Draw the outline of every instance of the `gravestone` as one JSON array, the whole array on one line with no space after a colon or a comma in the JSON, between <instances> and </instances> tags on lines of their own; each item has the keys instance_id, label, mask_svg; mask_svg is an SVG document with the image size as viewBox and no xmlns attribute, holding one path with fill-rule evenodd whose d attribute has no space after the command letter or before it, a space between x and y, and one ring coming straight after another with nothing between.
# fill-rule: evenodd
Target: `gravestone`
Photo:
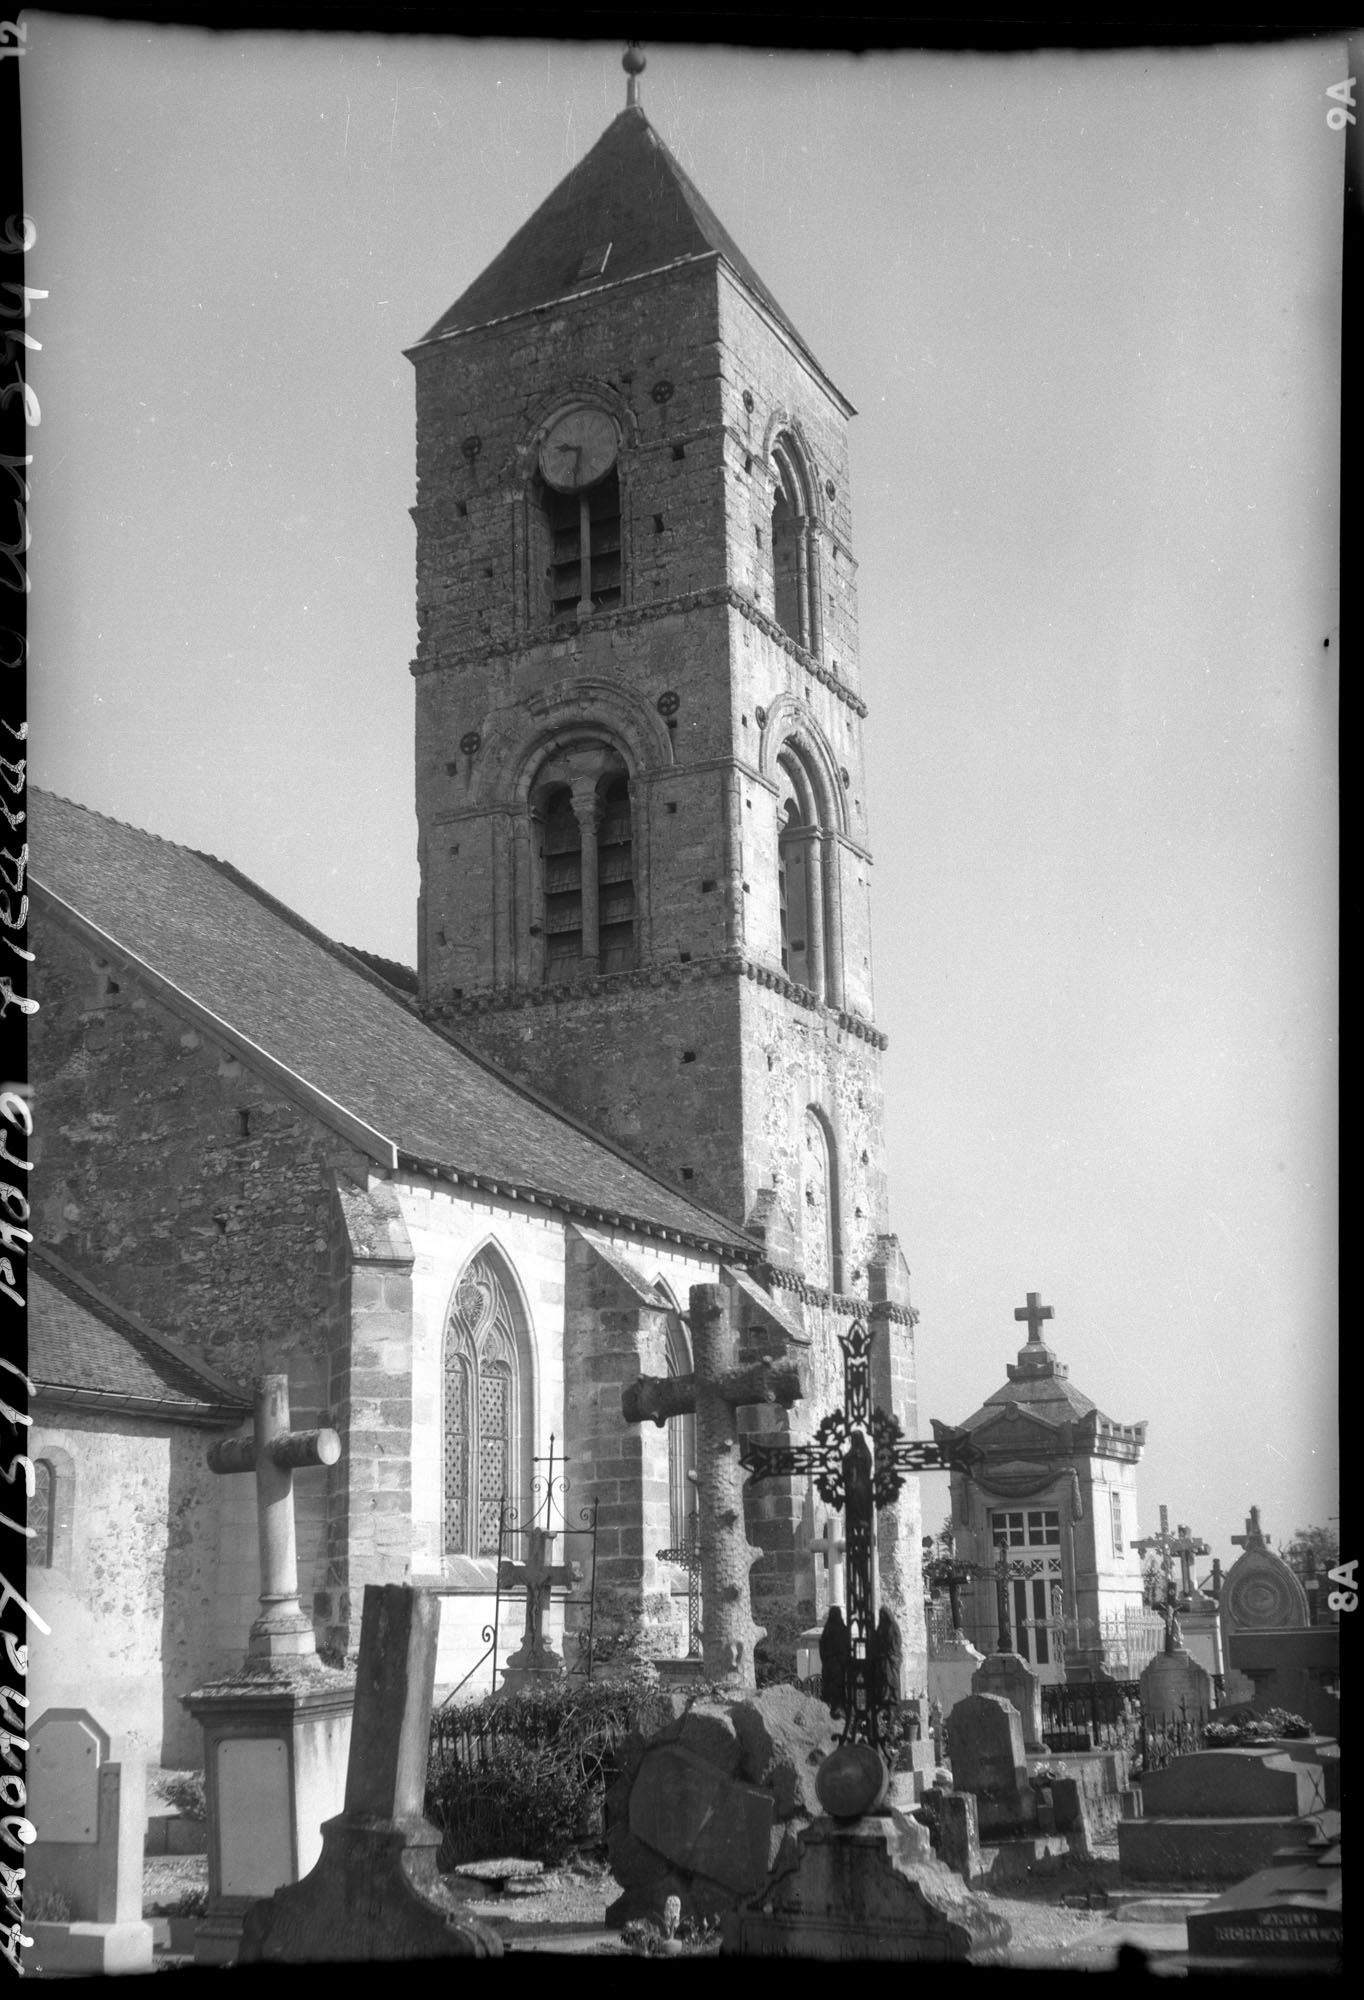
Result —
<instances>
[{"instance_id":1,"label":"gravestone","mask_svg":"<svg viewBox=\"0 0 1364 2000\"><path fill-rule=\"evenodd\" d=\"M370 1586L365 1589L352 1737L343 1812L322 1826L322 1855L306 1878L281 1888L247 1912L240 1963L405 1960L422 1958L502 1956L501 1940L467 1913L468 1896L436 1871L441 1833L423 1816L439 1613L435 1593L402 1585Z\"/></svg>"},{"instance_id":2,"label":"gravestone","mask_svg":"<svg viewBox=\"0 0 1364 2000\"><path fill-rule=\"evenodd\" d=\"M1146 1883L1231 1883L1268 1865L1300 1819L1329 1806L1326 1750L1335 1749L1305 1740L1251 1748L1210 1749L1177 1759L1141 1780L1141 1816L1121 1821L1118 1828L1120 1870L1125 1880Z\"/></svg>"},{"instance_id":3,"label":"gravestone","mask_svg":"<svg viewBox=\"0 0 1364 2000\"><path fill-rule=\"evenodd\" d=\"M1251 1507L1244 1534L1230 1539L1244 1551L1224 1577L1219 1601L1224 1647L1235 1632L1309 1626L1311 1621L1307 1597L1302 1585L1288 1565L1271 1549L1260 1524L1258 1507Z\"/></svg>"},{"instance_id":4,"label":"gravestone","mask_svg":"<svg viewBox=\"0 0 1364 2000\"><path fill-rule=\"evenodd\" d=\"M1020 1714L1010 1701L998 1695L972 1695L957 1704L948 1719L949 1750L954 1790L971 1793L976 1797L979 1834L984 1843L994 1836L1020 1833L1035 1822L1036 1812L1029 1781Z\"/></svg>"},{"instance_id":5,"label":"gravestone","mask_svg":"<svg viewBox=\"0 0 1364 2000\"><path fill-rule=\"evenodd\" d=\"M110 1735L84 1710L48 1709L29 1731L27 1814L39 1836L25 1853L27 1905L45 1894L61 1894L70 1909L70 1920L31 1923L34 1945L25 1958L26 1970L47 1975L147 1971L152 1965L153 1933L142 1917L142 1872L146 1822L145 1769L139 1756L110 1760Z\"/></svg>"},{"instance_id":6,"label":"gravestone","mask_svg":"<svg viewBox=\"0 0 1364 2000\"><path fill-rule=\"evenodd\" d=\"M1019 1714L1025 1750L1043 1751L1041 1684L1024 1659L1015 1652L998 1651L987 1656L972 1678L971 1694L1001 1697L1009 1701Z\"/></svg>"},{"instance_id":7,"label":"gravestone","mask_svg":"<svg viewBox=\"0 0 1364 2000\"><path fill-rule=\"evenodd\" d=\"M1210 1675L1183 1647L1154 1656L1142 1673L1140 1683L1143 1721L1161 1726L1198 1724L1207 1720L1212 1708L1212 1687Z\"/></svg>"},{"instance_id":8,"label":"gravestone","mask_svg":"<svg viewBox=\"0 0 1364 2000\"><path fill-rule=\"evenodd\" d=\"M1285 1972L1299 1969L1308 1975L1341 1971L1342 1947L1342 1889L1339 1814L1321 1814L1302 1827L1301 1840L1278 1852L1269 1867L1236 1884L1187 1921L1190 1970L1239 1963Z\"/></svg>"}]
</instances>

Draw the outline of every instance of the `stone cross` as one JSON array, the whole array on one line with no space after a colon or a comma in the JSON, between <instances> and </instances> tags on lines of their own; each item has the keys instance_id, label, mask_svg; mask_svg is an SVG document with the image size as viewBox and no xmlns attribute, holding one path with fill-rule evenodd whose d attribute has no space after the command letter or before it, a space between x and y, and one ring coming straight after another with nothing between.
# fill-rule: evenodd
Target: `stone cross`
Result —
<instances>
[{"instance_id":1,"label":"stone cross","mask_svg":"<svg viewBox=\"0 0 1364 2000\"><path fill-rule=\"evenodd\" d=\"M693 1513L689 1520L687 1541L684 1546L661 1549L656 1552L658 1560L676 1563L685 1568L688 1580L688 1658L700 1658L702 1654L701 1613L701 1562L697 1514Z\"/></svg>"},{"instance_id":2,"label":"stone cross","mask_svg":"<svg viewBox=\"0 0 1364 2000\"><path fill-rule=\"evenodd\" d=\"M526 1616L522 1644L513 1659L517 1666L532 1666L541 1661L548 1665L555 1658L544 1645L543 1618L546 1601L554 1585L569 1587L582 1576L579 1564L567 1562L554 1566L548 1559L549 1545L557 1536L542 1528L532 1528L527 1532L528 1552L525 1562L502 1559L498 1577L499 1588L505 1590L524 1587L526 1594Z\"/></svg>"},{"instance_id":3,"label":"stone cross","mask_svg":"<svg viewBox=\"0 0 1364 2000\"><path fill-rule=\"evenodd\" d=\"M250 1629L247 1659L295 1659L316 1653L313 1619L300 1608L292 1475L296 1468L337 1463L342 1444L336 1431L325 1428L297 1432L290 1428L288 1375L263 1375L256 1384L253 1438L219 1441L207 1451L209 1469L218 1474L254 1473L256 1481L261 1584L260 1614Z\"/></svg>"},{"instance_id":4,"label":"stone cross","mask_svg":"<svg viewBox=\"0 0 1364 2000\"><path fill-rule=\"evenodd\" d=\"M1195 1589L1193 1569L1194 1557L1211 1553L1207 1542L1193 1537L1187 1525L1181 1523L1177 1529L1177 1538L1172 1545L1172 1552L1180 1562L1181 1572L1181 1592L1184 1598L1191 1598Z\"/></svg>"},{"instance_id":5,"label":"stone cross","mask_svg":"<svg viewBox=\"0 0 1364 2000\"><path fill-rule=\"evenodd\" d=\"M1252 1506L1247 1520L1244 1534L1230 1537L1232 1544L1241 1548L1247 1552L1260 1552L1268 1549L1268 1542L1261 1529L1258 1506Z\"/></svg>"},{"instance_id":6,"label":"stone cross","mask_svg":"<svg viewBox=\"0 0 1364 2000\"><path fill-rule=\"evenodd\" d=\"M740 1458L755 1484L766 1477L805 1473L812 1475L824 1504L844 1513L847 1557L846 1639L842 1612L832 1610L820 1659L832 1653L835 1632L845 1668L846 1710L842 1743L879 1747L879 1711L884 1705L891 1662L899 1653L899 1634L888 1614L877 1615L875 1540L877 1508L890 1505L901 1491L905 1471L949 1468L979 1456L960 1433L932 1441L904 1440L898 1418L872 1406L870 1380L871 1335L861 1322L854 1322L848 1334L838 1336L844 1355L844 1405L819 1421L812 1444L797 1446L749 1445Z\"/></svg>"},{"instance_id":7,"label":"stone cross","mask_svg":"<svg viewBox=\"0 0 1364 2000\"><path fill-rule=\"evenodd\" d=\"M701 1585L703 1596L702 1655L708 1680L755 1687L754 1648L766 1632L752 1621L748 1574L760 1555L747 1541L744 1528L742 1472L735 1452L738 1410L744 1406L776 1403L789 1409L801 1396L797 1365L764 1357L746 1368L738 1365L738 1332L725 1288L716 1284L691 1287L689 1317L695 1365L691 1374L661 1378L642 1376L621 1390L622 1411L628 1422L654 1421L659 1427L675 1415L695 1414L698 1470Z\"/></svg>"},{"instance_id":8,"label":"stone cross","mask_svg":"<svg viewBox=\"0 0 1364 2000\"><path fill-rule=\"evenodd\" d=\"M1152 1549L1159 1554L1164 1581L1164 1603L1159 1609L1165 1623L1165 1653L1174 1652L1179 1630L1175 1617L1175 1594L1173 1584L1173 1558L1182 1553L1182 1547L1189 1547L1186 1530L1180 1529L1178 1535L1170 1535L1167 1507L1163 1503L1160 1508L1160 1530L1158 1534L1133 1540L1130 1545L1143 1557ZM1199 1544L1196 1552L1207 1552L1207 1544Z\"/></svg>"},{"instance_id":9,"label":"stone cross","mask_svg":"<svg viewBox=\"0 0 1364 2000\"><path fill-rule=\"evenodd\" d=\"M845 1606L844 1565L841 1559L847 1550L847 1541L838 1537L837 1523L831 1514L826 1517L823 1527L813 1546L821 1558L824 1571L828 1577L828 1609Z\"/></svg>"},{"instance_id":10,"label":"stone cross","mask_svg":"<svg viewBox=\"0 0 1364 2000\"><path fill-rule=\"evenodd\" d=\"M1014 1309L1014 1319L1019 1322L1027 1321L1029 1343L1035 1344L1041 1341L1040 1329L1042 1322L1054 1318L1054 1309L1040 1304L1040 1294L1036 1292L1028 1292L1025 1306Z\"/></svg>"}]
</instances>

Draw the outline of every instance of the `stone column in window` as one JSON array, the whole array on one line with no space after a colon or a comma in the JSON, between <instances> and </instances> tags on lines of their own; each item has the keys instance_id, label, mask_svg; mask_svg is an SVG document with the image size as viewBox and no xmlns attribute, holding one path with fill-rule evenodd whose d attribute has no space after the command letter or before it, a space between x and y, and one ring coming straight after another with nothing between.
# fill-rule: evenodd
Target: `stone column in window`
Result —
<instances>
[{"instance_id":1,"label":"stone column in window","mask_svg":"<svg viewBox=\"0 0 1364 2000\"><path fill-rule=\"evenodd\" d=\"M824 976L824 995L830 1007L841 1008L844 1004L843 953L843 932L841 910L841 849L837 834L826 832L820 835L824 844L822 876L825 953Z\"/></svg>"},{"instance_id":2,"label":"stone column in window","mask_svg":"<svg viewBox=\"0 0 1364 2000\"><path fill-rule=\"evenodd\" d=\"M811 570L809 540L809 522L804 516L798 516L794 523L794 539L796 563L796 595L799 630L792 635L808 650L813 650L813 628L810 615L811 599Z\"/></svg>"},{"instance_id":3,"label":"stone column in window","mask_svg":"<svg viewBox=\"0 0 1364 2000\"><path fill-rule=\"evenodd\" d=\"M810 828L805 841L807 912L807 982L812 991L822 1000L825 994L824 873L823 836L818 828Z\"/></svg>"},{"instance_id":4,"label":"stone column in window","mask_svg":"<svg viewBox=\"0 0 1364 2000\"><path fill-rule=\"evenodd\" d=\"M581 834L581 907L582 963L584 974L592 974L598 970L599 951L598 818L600 812L596 776L580 776L573 779L571 789L572 806Z\"/></svg>"}]
</instances>

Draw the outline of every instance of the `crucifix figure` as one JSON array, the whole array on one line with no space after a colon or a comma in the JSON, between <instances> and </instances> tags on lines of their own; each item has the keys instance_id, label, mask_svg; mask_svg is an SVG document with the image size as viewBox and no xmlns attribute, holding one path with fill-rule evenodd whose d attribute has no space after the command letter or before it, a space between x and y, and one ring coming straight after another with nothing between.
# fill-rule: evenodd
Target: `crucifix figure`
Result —
<instances>
[{"instance_id":1,"label":"crucifix figure","mask_svg":"<svg viewBox=\"0 0 1364 2000\"><path fill-rule=\"evenodd\" d=\"M862 1743L879 1752L880 1712L893 1703L892 1685L898 1665L900 1633L888 1611L877 1612L876 1509L892 1504L902 1488L905 1471L946 1468L977 1455L962 1434L934 1441L906 1440L895 1416L872 1406L870 1382L871 1335L860 1321L838 1339L844 1355L844 1404L819 1422L812 1444L798 1446L749 1444L741 1458L754 1484L768 1477L808 1473L826 1506L845 1515L847 1620L837 1606L831 1610L821 1650L822 1671L833 1674L845 1713L842 1745Z\"/></svg>"},{"instance_id":2,"label":"crucifix figure","mask_svg":"<svg viewBox=\"0 0 1364 2000\"><path fill-rule=\"evenodd\" d=\"M749 1604L749 1571L760 1557L747 1541L744 1528L742 1475L735 1451L738 1410L743 1406L776 1403L788 1408L801 1398L801 1384L797 1365L764 1357L750 1366L739 1366L739 1334L726 1286L704 1285L691 1287L689 1321L693 1341L694 1371L684 1376L641 1377L621 1389L622 1412L629 1423L650 1419L661 1427L672 1415L695 1414L699 1497L699 1554L703 1604L702 1655L708 1680L755 1687L754 1648L765 1632L753 1622Z\"/></svg>"},{"instance_id":3,"label":"crucifix figure","mask_svg":"<svg viewBox=\"0 0 1364 2000\"><path fill-rule=\"evenodd\" d=\"M549 1561L549 1546L557 1536L543 1528L533 1527L527 1531L528 1552L524 1563L504 1558L499 1568L498 1585L501 1590L526 1589L526 1618L521 1646L509 1657L504 1676L504 1688L520 1684L523 1675L554 1675L562 1673L563 1662L545 1638L543 1628L544 1613L553 1585L570 1586L581 1577L581 1566L573 1561L555 1565Z\"/></svg>"},{"instance_id":4,"label":"crucifix figure","mask_svg":"<svg viewBox=\"0 0 1364 2000\"><path fill-rule=\"evenodd\" d=\"M250 1629L247 1659L295 1659L316 1654L313 1618L300 1609L292 1475L298 1467L336 1464L342 1450L339 1435L332 1429L290 1430L288 1374L272 1374L259 1378L256 1387L253 1438L223 1440L208 1448L207 1462L213 1473L255 1473L256 1483L261 1585L260 1614Z\"/></svg>"},{"instance_id":5,"label":"crucifix figure","mask_svg":"<svg viewBox=\"0 0 1364 2000\"><path fill-rule=\"evenodd\" d=\"M1173 1579L1173 1559L1180 1551L1180 1538L1169 1533L1168 1506L1160 1505L1160 1533L1135 1540L1130 1544L1143 1558L1150 1549L1156 1551L1160 1558L1164 1581L1163 1604L1156 1606L1165 1623L1164 1652L1174 1653L1180 1637L1175 1611L1176 1601ZM1199 1552L1207 1551L1204 1543Z\"/></svg>"},{"instance_id":6,"label":"crucifix figure","mask_svg":"<svg viewBox=\"0 0 1364 2000\"><path fill-rule=\"evenodd\" d=\"M1025 1306L1013 1310L1015 1321L1028 1323L1028 1344L1042 1344L1040 1330L1042 1323L1054 1317L1054 1308L1040 1304L1040 1293L1028 1292Z\"/></svg>"},{"instance_id":7,"label":"crucifix figure","mask_svg":"<svg viewBox=\"0 0 1364 2000\"><path fill-rule=\"evenodd\" d=\"M658 1560L676 1563L685 1568L688 1580L688 1658L700 1658L702 1653L701 1624L701 1565L697 1513L693 1512L687 1523L688 1532L686 1545L661 1549L656 1552Z\"/></svg>"}]
</instances>

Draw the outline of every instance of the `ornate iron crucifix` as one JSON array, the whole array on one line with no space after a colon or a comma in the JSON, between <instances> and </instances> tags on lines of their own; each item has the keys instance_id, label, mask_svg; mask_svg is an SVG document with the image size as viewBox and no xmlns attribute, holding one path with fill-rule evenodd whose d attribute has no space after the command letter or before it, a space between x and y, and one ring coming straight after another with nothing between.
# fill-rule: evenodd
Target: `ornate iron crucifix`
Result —
<instances>
[{"instance_id":1,"label":"ornate iron crucifix","mask_svg":"<svg viewBox=\"0 0 1364 2000\"><path fill-rule=\"evenodd\" d=\"M822 1674L836 1683L824 1695L845 1717L841 1744L864 1742L879 1751L881 1713L894 1705L900 1640L893 1618L877 1604L876 1511L897 1499L906 1471L944 1470L974 1462L981 1456L962 1433L949 1433L936 1440L906 1440L897 1417L872 1405L870 1378L871 1334L860 1320L838 1339L844 1355L844 1402L817 1425L813 1442L802 1446L749 1444L739 1458L754 1483L773 1476L809 1474L826 1506L845 1515L846 1620L836 1606L830 1611L820 1648Z\"/></svg>"}]
</instances>

